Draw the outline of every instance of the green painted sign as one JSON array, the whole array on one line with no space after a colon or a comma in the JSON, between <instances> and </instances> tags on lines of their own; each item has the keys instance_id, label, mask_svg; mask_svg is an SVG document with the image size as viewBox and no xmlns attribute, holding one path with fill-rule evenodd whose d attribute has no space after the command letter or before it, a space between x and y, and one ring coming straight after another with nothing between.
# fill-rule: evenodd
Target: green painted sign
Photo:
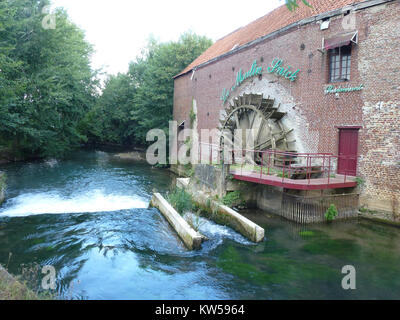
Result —
<instances>
[{"instance_id":1,"label":"green painted sign","mask_svg":"<svg viewBox=\"0 0 400 320\"><path fill-rule=\"evenodd\" d=\"M360 91L364 89L364 85L362 83L360 86L356 87L345 87L343 88L339 86L337 89L334 85L329 85L329 86L325 88L325 94L333 94L347 92L351 92Z\"/></svg>"},{"instance_id":2,"label":"green painted sign","mask_svg":"<svg viewBox=\"0 0 400 320\"><path fill-rule=\"evenodd\" d=\"M235 83L229 91L225 88L224 88L220 99L225 103L229 97L230 96L230 92L232 92L238 87L247 79L251 78L258 75L262 74L262 67L257 66L257 61L255 60L252 65L250 69L250 70L243 74L242 68L238 71L236 78L236 82Z\"/></svg>"},{"instance_id":3,"label":"green painted sign","mask_svg":"<svg viewBox=\"0 0 400 320\"><path fill-rule=\"evenodd\" d=\"M267 68L267 72L270 73L274 73L278 76L281 76L293 82L297 79L297 76L300 71L300 69L295 70L297 71L292 71L291 68L293 67L289 66L287 68L283 67L283 60L279 59L280 58L275 58L272 62L270 67Z\"/></svg>"},{"instance_id":4,"label":"green painted sign","mask_svg":"<svg viewBox=\"0 0 400 320\"><path fill-rule=\"evenodd\" d=\"M227 101L231 93L238 87L247 79L251 78L255 76L261 75L263 71L263 67L257 65L257 61L255 60L252 65L250 69L245 73L240 69L236 76L236 83L232 86L230 90L225 88L223 90L220 99L224 103ZM284 77L292 82L296 80L300 69L293 71L291 69L291 65L286 68L283 67L283 60L277 58L272 61L271 66L267 68L267 73L274 73L279 76L283 76Z\"/></svg>"}]
</instances>

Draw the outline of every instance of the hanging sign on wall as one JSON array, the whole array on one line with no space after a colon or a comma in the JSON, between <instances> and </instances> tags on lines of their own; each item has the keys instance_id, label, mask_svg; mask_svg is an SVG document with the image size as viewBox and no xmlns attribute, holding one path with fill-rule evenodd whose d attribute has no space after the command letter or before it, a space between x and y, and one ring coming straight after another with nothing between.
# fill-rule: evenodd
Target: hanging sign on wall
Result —
<instances>
[{"instance_id":1,"label":"hanging sign on wall","mask_svg":"<svg viewBox=\"0 0 400 320\"><path fill-rule=\"evenodd\" d=\"M224 103L229 99L230 93L234 91L238 87L247 79L257 76L262 74L263 70L263 67L257 65L257 61L255 60L252 65L250 69L244 74L241 68L236 76L236 83L232 86L230 90L225 88L223 90L220 99ZM283 77L287 79L292 82L296 81L300 68L296 71L292 70L290 65L286 69L283 65L284 61L276 57L272 62L270 66L266 69L268 73L273 73L278 76Z\"/></svg>"}]
</instances>

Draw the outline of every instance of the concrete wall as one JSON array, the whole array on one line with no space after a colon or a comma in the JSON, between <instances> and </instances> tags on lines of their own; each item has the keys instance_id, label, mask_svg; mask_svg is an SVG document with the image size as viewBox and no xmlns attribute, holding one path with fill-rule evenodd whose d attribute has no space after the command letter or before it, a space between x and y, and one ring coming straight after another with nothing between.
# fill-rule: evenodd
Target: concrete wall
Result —
<instances>
[{"instance_id":1,"label":"concrete wall","mask_svg":"<svg viewBox=\"0 0 400 320\"><path fill-rule=\"evenodd\" d=\"M174 105L174 118L179 122L188 120L193 99L196 100L198 112L198 127L210 129L218 127L220 118L229 101L224 105L220 99L223 88L231 88L234 83L237 72L241 69L246 73L255 59L264 68L263 77L248 79L229 96L233 98L243 93L261 93L271 96L281 103L281 109L289 114L284 120L285 127L294 128L293 137L296 141L295 147L297 152L321 152L338 153L338 126L360 126L359 139L359 153L360 159L357 175L366 180L362 191L362 203L374 209L399 212L400 183L400 135L398 123L400 118L400 86L399 27L400 5L399 0L355 12L354 27L359 33L359 43L352 48L351 80L347 82L329 83L328 56L318 51L322 45L322 39L331 37L343 32L347 32L349 16L340 15L332 17L329 29L321 31L319 23L313 22L284 32L255 45L200 68L194 74L190 73L177 78L175 82ZM265 70L276 56L283 59L285 64L301 70L295 83L271 74L267 74ZM324 90L330 84L337 86L354 87L364 84L365 90L355 92L325 95Z\"/></svg>"},{"instance_id":2,"label":"concrete wall","mask_svg":"<svg viewBox=\"0 0 400 320\"><path fill-rule=\"evenodd\" d=\"M193 229L185 220L184 218L180 216L178 212L158 193L154 193L150 204L154 207L158 208L182 240L188 249L192 250L195 249L200 249L203 241L204 237Z\"/></svg>"}]
</instances>

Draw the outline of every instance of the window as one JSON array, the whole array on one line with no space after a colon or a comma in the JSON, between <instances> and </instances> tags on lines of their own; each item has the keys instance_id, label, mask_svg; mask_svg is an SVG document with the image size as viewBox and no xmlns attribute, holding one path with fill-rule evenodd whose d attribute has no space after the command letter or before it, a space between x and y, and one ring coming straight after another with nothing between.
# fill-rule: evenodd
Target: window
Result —
<instances>
[{"instance_id":1,"label":"window","mask_svg":"<svg viewBox=\"0 0 400 320\"><path fill-rule=\"evenodd\" d=\"M351 59L351 45L347 45L349 46L344 46L335 48L329 50L329 60L330 58L329 68L330 72L329 77L329 82L350 81Z\"/></svg>"}]
</instances>

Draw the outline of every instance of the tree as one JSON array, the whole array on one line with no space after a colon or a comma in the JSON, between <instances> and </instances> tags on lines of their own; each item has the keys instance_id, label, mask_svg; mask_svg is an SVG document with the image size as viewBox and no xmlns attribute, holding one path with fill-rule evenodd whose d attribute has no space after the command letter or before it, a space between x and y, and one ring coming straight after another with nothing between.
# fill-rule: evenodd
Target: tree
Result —
<instances>
[{"instance_id":1,"label":"tree","mask_svg":"<svg viewBox=\"0 0 400 320\"><path fill-rule=\"evenodd\" d=\"M287 8L291 11L295 11L299 6L297 3L297 0L285 0ZM313 7L305 0L301 0L303 3L305 5L311 8Z\"/></svg>"},{"instance_id":2,"label":"tree","mask_svg":"<svg viewBox=\"0 0 400 320\"><path fill-rule=\"evenodd\" d=\"M156 128L168 132L168 121L172 119L174 83L173 77L180 72L209 47L213 43L210 39L196 35L192 33L184 33L177 42L158 43L153 39L151 39L145 51L144 55L135 62L130 65L130 73L132 77L138 81L137 93L135 96L135 108L133 111L133 117L138 124L138 128L137 135L140 141L145 141L146 133L150 130Z\"/></svg>"},{"instance_id":3,"label":"tree","mask_svg":"<svg viewBox=\"0 0 400 320\"><path fill-rule=\"evenodd\" d=\"M77 130L78 123L92 106L95 100L96 81L94 79L95 75L90 66L90 56L93 48L85 41L83 32L69 20L66 12L60 9L55 12L57 25L55 30L43 29L42 22L45 16L42 12L43 7L49 5L49 0L36 1L32 0L5 0L0 3L0 107L0 143L12 149L13 153L24 157L37 156L50 156L61 155L86 139Z\"/></svg>"},{"instance_id":4,"label":"tree","mask_svg":"<svg viewBox=\"0 0 400 320\"><path fill-rule=\"evenodd\" d=\"M80 125L80 130L86 134L90 143L95 143L127 145L137 144L135 133L137 123L132 118L132 112L134 108L134 97L136 90L131 77L127 74L119 74L115 76L109 76L105 83L105 87L94 108L88 112Z\"/></svg>"}]
</instances>

